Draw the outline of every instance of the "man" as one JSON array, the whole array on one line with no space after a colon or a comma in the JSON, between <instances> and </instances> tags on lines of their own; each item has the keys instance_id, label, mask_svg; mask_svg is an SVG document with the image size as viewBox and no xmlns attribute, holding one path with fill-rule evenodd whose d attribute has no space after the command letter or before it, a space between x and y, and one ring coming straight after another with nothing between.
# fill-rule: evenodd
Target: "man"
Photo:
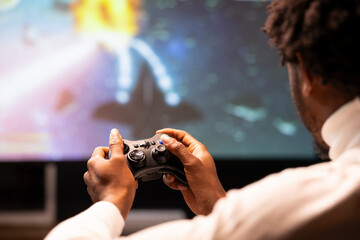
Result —
<instances>
[{"instance_id":1,"label":"man","mask_svg":"<svg viewBox=\"0 0 360 240\"><path fill-rule=\"evenodd\" d=\"M176 182L171 175L164 176L164 182L171 188L180 190L191 210L197 215L194 219L170 222L141 231L127 237L132 239L360 239L360 75L357 67L359 52L360 34L360 0L276 0L269 7L269 17L263 30L270 36L271 44L277 47L282 58L282 62L287 64L292 95L301 120L312 134L320 156L326 157L328 153L332 161L302 168L290 169L269 176L240 190L232 190L226 193L219 182L213 160L205 146L185 132L172 129L163 129L157 133L165 133L162 137L165 146L183 162L189 187ZM84 176L88 191L95 204L84 212L58 225L46 238L51 239L110 239L119 237L134 199L137 185L125 161L121 136L117 130L111 130L109 145L112 155L110 160L104 159L109 150L104 147L96 148L88 164L88 171ZM171 134L175 139L169 138L166 134Z\"/></svg>"}]
</instances>

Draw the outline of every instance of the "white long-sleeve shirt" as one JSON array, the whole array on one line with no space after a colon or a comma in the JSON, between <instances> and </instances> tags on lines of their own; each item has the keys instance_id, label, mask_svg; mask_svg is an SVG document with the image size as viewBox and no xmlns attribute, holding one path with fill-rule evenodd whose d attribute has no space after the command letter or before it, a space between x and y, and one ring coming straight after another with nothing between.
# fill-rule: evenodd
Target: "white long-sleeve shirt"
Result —
<instances>
[{"instance_id":1,"label":"white long-sleeve shirt","mask_svg":"<svg viewBox=\"0 0 360 240\"><path fill-rule=\"evenodd\" d=\"M360 99L357 98L342 107L327 120L323 126L322 133L324 139L330 147L330 157L333 161L300 168L288 169L276 174L271 175L242 189L229 191L226 196L217 202L210 216L198 216L190 220L180 220L167 223L148 228L126 237L118 237L121 233L125 223L118 209L112 204L108 202L98 202L82 213L61 223L50 232L46 239L142 239L189 239L243 239L247 240L258 239L360 239Z\"/></svg>"}]
</instances>

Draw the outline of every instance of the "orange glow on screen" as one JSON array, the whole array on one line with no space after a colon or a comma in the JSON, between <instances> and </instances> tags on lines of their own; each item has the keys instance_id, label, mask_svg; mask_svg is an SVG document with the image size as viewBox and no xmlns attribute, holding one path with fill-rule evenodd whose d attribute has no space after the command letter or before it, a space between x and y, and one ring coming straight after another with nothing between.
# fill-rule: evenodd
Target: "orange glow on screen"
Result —
<instances>
[{"instance_id":1,"label":"orange glow on screen","mask_svg":"<svg viewBox=\"0 0 360 240\"><path fill-rule=\"evenodd\" d=\"M80 31L91 33L114 32L124 33L133 36L137 34L139 30L137 23L141 1L139 0L80 0L72 5L71 9L75 17L76 28Z\"/></svg>"}]
</instances>

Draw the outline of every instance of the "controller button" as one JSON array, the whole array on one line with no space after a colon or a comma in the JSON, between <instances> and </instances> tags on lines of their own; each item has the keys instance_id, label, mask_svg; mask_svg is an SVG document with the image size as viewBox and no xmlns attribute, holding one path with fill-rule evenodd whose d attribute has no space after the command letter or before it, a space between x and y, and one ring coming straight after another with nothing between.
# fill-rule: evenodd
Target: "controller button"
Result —
<instances>
[{"instance_id":1,"label":"controller button","mask_svg":"<svg viewBox=\"0 0 360 240\"><path fill-rule=\"evenodd\" d=\"M137 144L132 145L136 148L138 148L140 146Z\"/></svg>"},{"instance_id":2,"label":"controller button","mask_svg":"<svg viewBox=\"0 0 360 240\"><path fill-rule=\"evenodd\" d=\"M128 154L128 158L132 166L137 167L141 167L145 165L145 161L146 157L144 152L140 150L133 150Z\"/></svg>"},{"instance_id":3,"label":"controller button","mask_svg":"<svg viewBox=\"0 0 360 240\"><path fill-rule=\"evenodd\" d=\"M152 145L147 141L143 142L145 143L140 144L140 148L141 147L147 148L146 149L150 147Z\"/></svg>"},{"instance_id":4,"label":"controller button","mask_svg":"<svg viewBox=\"0 0 360 240\"><path fill-rule=\"evenodd\" d=\"M161 140L157 141L161 144L163 144L163 141Z\"/></svg>"},{"instance_id":5,"label":"controller button","mask_svg":"<svg viewBox=\"0 0 360 240\"><path fill-rule=\"evenodd\" d=\"M156 142L155 141L151 141L150 144L152 145L156 145Z\"/></svg>"}]
</instances>

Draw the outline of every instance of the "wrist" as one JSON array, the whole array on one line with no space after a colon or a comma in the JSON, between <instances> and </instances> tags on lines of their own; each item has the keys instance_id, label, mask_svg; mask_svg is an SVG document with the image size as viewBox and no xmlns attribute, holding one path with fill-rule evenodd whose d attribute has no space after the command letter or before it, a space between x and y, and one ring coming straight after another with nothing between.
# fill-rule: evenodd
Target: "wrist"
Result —
<instances>
[{"instance_id":1,"label":"wrist","mask_svg":"<svg viewBox=\"0 0 360 240\"><path fill-rule=\"evenodd\" d=\"M205 209L203 214L206 215L210 214L212 211L214 207L218 200L226 196L226 192L225 191L220 183L221 182L217 182L216 184L215 182L213 186L216 186L217 184L217 187L214 187L214 191L211 197L209 200L208 204L206 204L207 208Z\"/></svg>"},{"instance_id":2,"label":"wrist","mask_svg":"<svg viewBox=\"0 0 360 240\"><path fill-rule=\"evenodd\" d=\"M125 221L126 219L134 201L136 189L134 190L126 189L122 189L120 190L116 190L112 193L106 195L102 200L102 201L106 201L111 203L115 205L118 209Z\"/></svg>"}]
</instances>

